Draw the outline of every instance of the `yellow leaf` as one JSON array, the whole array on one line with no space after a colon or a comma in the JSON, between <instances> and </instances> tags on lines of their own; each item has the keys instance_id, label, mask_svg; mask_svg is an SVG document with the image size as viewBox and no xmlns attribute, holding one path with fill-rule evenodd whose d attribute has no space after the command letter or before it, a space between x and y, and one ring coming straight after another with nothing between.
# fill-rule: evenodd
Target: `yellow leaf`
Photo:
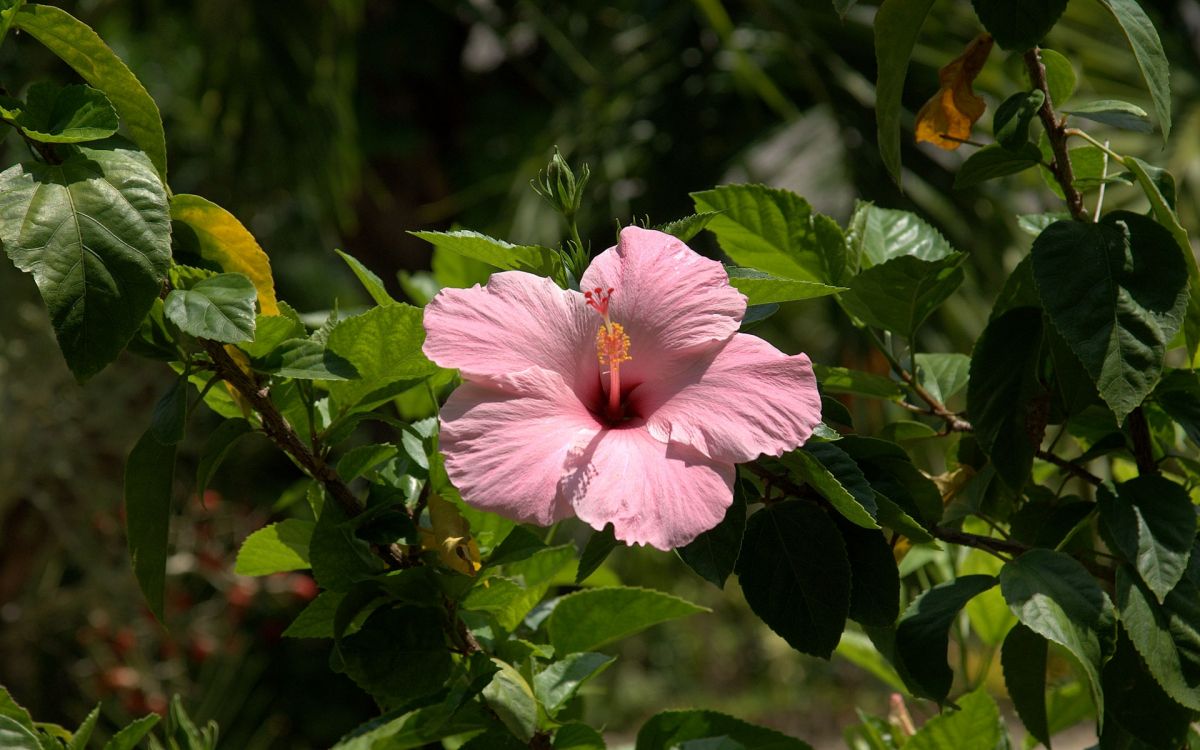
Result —
<instances>
[{"instance_id":1,"label":"yellow leaf","mask_svg":"<svg viewBox=\"0 0 1200 750\"><path fill-rule=\"evenodd\" d=\"M276 299L269 258L248 230L227 210L199 196L187 194L175 194L170 201L172 220L185 224L195 232L201 257L217 265L225 272L241 273L249 277L256 289L261 312L265 315L279 315L280 311Z\"/></svg>"},{"instance_id":2,"label":"yellow leaf","mask_svg":"<svg viewBox=\"0 0 1200 750\"><path fill-rule=\"evenodd\" d=\"M479 549L475 541L470 535L468 522L453 504L436 493L430 493L427 507L429 512L432 529L420 529L422 548L437 552L443 564L450 568L468 575L474 576L481 566Z\"/></svg>"},{"instance_id":3,"label":"yellow leaf","mask_svg":"<svg viewBox=\"0 0 1200 750\"><path fill-rule=\"evenodd\" d=\"M939 71L940 90L917 113L915 130L917 142L926 141L946 150L956 150L964 139L969 138L972 126L983 114L986 107L985 102L973 92L972 84L982 69L993 45L992 37L985 32L970 42L963 54L951 61Z\"/></svg>"}]
</instances>

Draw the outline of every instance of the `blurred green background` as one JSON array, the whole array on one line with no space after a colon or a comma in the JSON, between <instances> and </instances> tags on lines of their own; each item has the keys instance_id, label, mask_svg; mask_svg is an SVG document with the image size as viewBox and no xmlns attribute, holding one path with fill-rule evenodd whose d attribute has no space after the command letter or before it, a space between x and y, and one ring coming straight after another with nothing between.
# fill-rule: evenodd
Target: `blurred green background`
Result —
<instances>
[{"instance_id":1,"label":"blurred green background","mask_svg":"<svg viewBox=\"0 0 1200 750\"><path fill-rule=\"evenodd\" d=\"M333 248L356 255L401 295L396 273L429 269L429 247L404 231L461 225L516 242L558 243L564 227L528 185L557 145L571 163L593 169L580 227L595 252L612 245L619 224L669 221L692 212L688 193L724 182L761 182L795 191L844 224L858 199L920 212L970 255L967 283L922 334L924 351L969 351L1005 275L1029 247L1013 216L1060 208L1058 201L1035 172L954 192L953 173L971 149L948 152L905 142L903 194L887 178L874 145L872 3L859 3L841 20L828 0L581 0L570 3L480 0L301 0L287 5L229 0L86 0L61 4L97 29L144 82L163 110L174 191L203 194L239 216L270 254L280 294L301 311L353 308L366 300ZM166 631L146 614L126 560L120 507L122 463L170 376L160 365L127 357L83 387L73 381L60 357L33 282L4 262L0 267L0 681L40 719L74 725L100 699L111 722L163 707L177 691L197 720L217 719L228 748L322 747L374 713L370 699L326 667L326 643L281 639L278 634L316 591L304 573L246 580L231 573L238 543L272 517L272 506L298 477L293 467L264 442L245 441L203 499L188 490L200 445L217 420L209 414L193 421L179 467ZM608 563L625 582L668 590L710 606L715 612L653 631L623 648L620 662L595 684L590 717L627 739L650 713L677 705L715 708L817 741L835 742L857 706L885 714L888 692L882 683L838 656L830 664L796 654L747 612L735 584L716 592L668 554L622 549ZM1200 177L1200 1L1146 1L1172 61L1176 132L1165 151L1156 137L1111 133L1114 145L1172 169L1179 181L1184 226L1197 227ZM1074 0L1046 43L1073 59L1079 79L1076 100L1119 98L1151 108L1117 26L1094 1ZM827 299L791 305L755 331L789 352L806 351L818 362L887 372ZM910 114L937 90L937 73L980 29L967 0L939 0L922 33L904 96ZM32 41L17 34L0 51L0 85L15 93L35 80L73 81L72 73ZM1017 89L997 48L976 85L990 104L975 137L989 142L993 106ZM18 138L0 141L3 166L29 157ZM883 415L855 403L856 426L870 433ZM1139 205L1134 191L1112 188L1106 206ZM710 237L700 236L696 249L718 252Z\"/></svg>"}]
</instances>

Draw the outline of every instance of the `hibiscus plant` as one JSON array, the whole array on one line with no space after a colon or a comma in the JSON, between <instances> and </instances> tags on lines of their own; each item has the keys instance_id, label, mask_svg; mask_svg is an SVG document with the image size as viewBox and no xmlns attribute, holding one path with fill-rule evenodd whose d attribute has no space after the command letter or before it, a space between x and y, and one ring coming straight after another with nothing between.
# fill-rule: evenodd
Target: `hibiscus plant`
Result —
<instances>
[{"instance_id":1,"label":"hibiscus plant","mask_svg":"<svg viewBox=\"0 0 1200 750\"><path fill-rule=\"evenodd\" d=\"M962 285L971 261L918 215L862 202L844 227L787 190L735 183L693 193L695 214L662 224L625 220L615 238L581 237L575 217L587 198L588 171L557 154L532 185L563 217L570 239L560 248L511 243L467 230L413 232L442 257L463 256L495 270L482 287L403 283L407 304L355 257L341 254L375 305L314 323L276 296L268 256L234 215L202 197L171 192L159 110L135 75L89 27L59 8L9 0L0 4L0 42L43 45L77 71L82 83L36 83L0 101L0 118L28 144L28 158L0 174L0 239L9 258L38 284L67 364L82 382L126 351L165 363L177 375L125 465L125 509L131 566L151 611L162 620L172 502L184 483L201 492L240 438L265 434L307 480L297 502L243 542L234 569L247 577L309 569L321 591L284 635L332 641L330 665L375 699L381 716L344 736L337 748L604 748L603 725L585 723L580 688L611 665L610 644L655 625L686 629L703 606L603 574L606 557L619 545L644 545L673 556L732 599L732 575L752 612L800 654L851 659L896 691L892 712L845 729L852 748L990 749L1011 746L995 697L1005 692L1032 745L1090 717L1102 748L1173 748L1200 743L1200 574L1194 497L1200 477L1200 288L1192 245L1176 214L1173 176L1110 145L1118 130L1171 133L1167 62L1154 27L1135 0L1096 0L1127 38L1155 116L1124 101L1072 102L1075 74L1065 56L1038 47L1068 3L973 0L982 33L946 66L911 130L931 148L971 151L958 170L959 188L1039 170L1064 207L1018 218L1033 246L1010 274L972 351L918 351L920 328ZM883 166L900 181L904 74L932 0L884 0L875 19L877 135ZM886 369L871 372L818 362L745 332L786 305L835 305ZM799 739L706 708L658 712L636 731L638 748L807 748ZM36 722L0 690L0 735L6 748L86 747L96 714L74 732ZM1019 83L995 110L990 136L972 135L987 106L971 85L996 59L1007 50ZM174 475L179 443L200 404L225 418L207 439L194 478ZM176 703L168 745L213 747L216 727L198 731ZM134 748L158 720L152 715L120 731L106 747ZM1132 201L1130 209L1105 209L1105 190Z\"/></svg>"}]
</instances>

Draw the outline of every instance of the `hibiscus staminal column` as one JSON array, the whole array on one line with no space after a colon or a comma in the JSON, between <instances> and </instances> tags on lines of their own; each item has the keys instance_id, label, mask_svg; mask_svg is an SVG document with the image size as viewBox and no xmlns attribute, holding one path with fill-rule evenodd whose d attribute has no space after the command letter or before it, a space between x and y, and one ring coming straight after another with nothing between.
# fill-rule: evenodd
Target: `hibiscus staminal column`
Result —
<instances>
[{"instance_id":1,"label":"hibiscus staminal column","mask_svg":"<svg viewBox=\"0 0 1200 750\"><path fill-rule=\"evenodd\" d=\"M609 381L607 417L614 422L623 419L623 411L620 401L621 390L620 381L620 363L631 359L630 350L630 340L622 325L611 320L609 314L609 305L613 289L596 288L584 293L587 305L593 308L603 319L603 323L597 332L596 344L599 363L609 367Z\"/></svg>"}]
</instances>

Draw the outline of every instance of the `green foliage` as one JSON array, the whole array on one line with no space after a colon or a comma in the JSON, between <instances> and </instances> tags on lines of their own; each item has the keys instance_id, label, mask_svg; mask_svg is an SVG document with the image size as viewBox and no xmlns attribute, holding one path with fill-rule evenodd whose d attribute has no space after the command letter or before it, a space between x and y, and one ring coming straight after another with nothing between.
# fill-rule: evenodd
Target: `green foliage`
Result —
<instances>
[{"instance_id":1,"label":"green foliage","mask_svg":"<svg viewBox=\"0 0 1200 750\"><path fill-rule=\"evenodd\" d=\"M728 577L734 572L741 549L747 523L747 493L745 481L735 482L732 501L722 521L715 527L701 534L689 544L675 550L681 560L700 576L719 588L723 588Z\"/></svg>"},{"instance_id":2,"label":"green foliage","mask_svg":"<svg viewBox=\"0 0 1200 750\"><path fill-rule=\"evenodd\" d=\"M1022 722L1034 738L1049 746L1051 736L1047 714L1046 697L1046 676L1048 645L1047 640L1024 625L1016 624L1009 632L1003 643L1001 658L1006 689Z\"/></svg>"},{"instance_id":3,"label":"green foliage","mask_svg":"<svg viewBox=\"0 0 1200 750\"><path fill-rule=\"evenodd\" d=\"M933 0L886 0L880 7L874 26L874 44L878 75L876 83L876 113L878 146L886 169L897 184L901 183L901 151L900 147L901 99L909 61L922 26L933 5Z\"/></svg>"},{"instance_id":4,"label":"green foliage","mask_svg":"<svg viewBox=\"0 0 1200 750\"><path fill-rule=\"evenodd\" d=\"M184 332L195 337L228 343L239 343L254 338L256 291L251 279L241 274L231 273L217 275L200 281L186 289L175 289L168 294L164 302L164 315Z\"/></svg>"},{"instance_id":5,"label":"green foliage","mask_svg":"<svg viewBox=\"0 0 1200 750\"><path fill-rule=\"evenodd\" d=\"M1007 745L1007 732L995 702L984 690L980 689L960 698L958 709L932 718L914 735L904 745L911 750L993 750Z\"/></svg>"},{"instance_id":6,"label":"green foliage","mask_svg":"<svg viewBox=\"0 0 1200 750\"><path fill-rule=\"evenodd\" d=\"M832 443L816 443L784 456L781 460L790 471L801 481L810 485L845 518L855 524L868 529L879 528L874 518L877 508L874 490L863 475L862 471L849 455Z\"/></svg>"},{"instance_id":7,"label":"green foliage","mask_svg":"<svg viewBox=\"0 0 1200 750\"><path fill-rule=\"evenodd\" d=\"M552 663L534 678L533 687L538 700L549 714L554 715L572 699L582 685L602 672L614 662L614 657L592 652L576 652Z\"/></svg>"},{"instance_id":8,"label":"green foliage","mask_svg":"<svg viewBox=\"0 0 1200 750\"><path fill-rule=\"evenodd\" d=\"M1183 577L1187 567L1196 533L1196 511L1184 487L1158 476L1141 476L1117 486L1115 494L1103 486L1098 490L1097 501L1102 525L1117 550L1135 569L1160 603Z\"/></svg>"},{"instance_id":9,"label":"green foliage","mask_svg":"<svg viewBox=\"0 0 1200 750\"><path fill-rule=\"evenodd\" d=\"M260 529L247 538L239 550L234 571L240 575L258 576L292 570L308 569L311 565L309 559L309 546L316 523L300 519L288 519Z\"/></svg>"},{"instance_id":10,"label":"green foliage","mask_svg":"<svg viewBox=\"0 0 1200 750\"><path fill-rule=\"evenodd\" d=\"M1038 88L1027 92L1019 92L1009 97L997 108L993 118L993 133L996 140L1006 149L1021 151L1029 141L1029 129L1045 101L1045 93ZM956 177L956 185L961 178Z\"/></svg>"},{"instance_id":11,"label":"green foliage","mask_svg":"<svg viewBox=\"0 0 1200 750\"><path fill-rule=\"evenodd\" d=\"M895 635L895 659L899 672L911 690L916 694L942 703L949 693L954 675L944 658L937 658L947 652L949 629L961 610L970 599L996 585L995 577L981 575L962 576L929 589L912 602L896 624Z\"/></svg>"},{"instance_id":12,"label":"green foliage","mask_svg":"<svg viewBox=\"0 0 1200 750\"><path fill-rule=\"evenodd\" d=\"M139 328L161 288L170 259L168 219L165 193L147 158L116 141L94 146L80 146L59 164L30 163L15 166L0 174L0 240L17 268L33 274L50 314L63 354L76 377L84 381L113 361Z\"/></svg>"},{"instance_id":13,"label":"green foliage","mask_svg":"<svg viewBox=\"0 0 1200 750\"><path fill-rule=\"evenodd\" d=\"M468 230L457 230L449 232L415 231L409 233L428 242L438 249L455 253L487 264L501 270L520 270L541 275L556 276L560 273L561 261L557 253L549 248L529 245L516 245Z\"/></svg>"},{"instance_id":14,"label":"green foliage","mask_svg":"<svg viewBox=\"0 0 1200 750\"><path fill-rule=\"evenodd\" d=\"M693 710L689 711L668 711L658 714L647 721L638 734L635 746L636 750L655 750L673 747L734 747L755 748L759 750L812 750L808 744L767 728L753 725L727 715L712 711ZM730 745L704 745L698 741L723 739L736 744Z\"/></svg>"},{"instance_id":15,"label":"green foliage","mask_svg":"<svg viewBox=\"0 0 1200 750\"><path fill-rule=\"evenodd\" d=\"M424 339L424 331L421 324L422 313L420 309L398 303L394 305L373 308L365 313L340 321L333 329L328 338L328 350L351 364L358 375L357 379L331 385L330 392L332 400L341 409L349 409L366 399L375 391L399 381L431 375L437 368L420 352Z\"/></svg>"},{"instance_id":16,"label":"green foliage","mask_svg":"<svg viewBox=\"0 0 1200 750\"><path fill-rule=\"evenodd\" d=\"M1169 64L1157 32L1149 18L1136 0L1098 0L1116 19L1129 43L1138 66L1147 85L1165 142L1169 137L1172 123L1169 78Z\"/></svg>"},{"instance_id":17,"label":"green foliage","mask_svg":"<svg viewBox=\"0 0 1200 750\"><path fill-rule=\"evenodd\" d=\"M1142 108L1127 102L1116 100L1099 100L1080 105L1074 105L1070 110L1065 110L1067 114L1118 128L1141 133L1151 132L1153 128L1148 118L1148 114Z\"/></svg>"},{"instance_id":18,"label":"green foliage","mask_svg":"<svg viewBox=\"0 0 1200 750\"><path fill-rule=\"evenodd\" d=\"M782 278L752 269L726 266L731 285L747 296L747 305L760 305L809 299L836 294L846 288L813 282Z\"/></svg>"},{"instance_id":19,"label":"green foliage","mask_svg":"<svg viewBox=\"0 0 1200 750\"><path fill-rule=\"evenodd\" d=\"M650 626L708 610L677 597L646 589L622 587L618 588L601 588L579 591L561 598L547 620L545 628L557 655L564 655L589 651L640 631Z\"/></svg>"},{"instance_id":20,"label":"green foliage","mask_svg":"<svg viewBox=\"0 0 1200 750\"><path fill-rule=\"evenodd\" d=\"M1006 50L1022 51L1037 45L1055 24L1067 6L1067 0L1019 0L1013 3L1002 0L973 0L973 5L981 23L994 38L998 45Z\"/></svg>"},{"instance_id":21,"label":"green foliage","mask_svg":"<svg viewBox=\"0 0 1200 750\"><path fill-rule=\"evenodd\" d=\"M962 283L964 276L960 267L965 255L954 254L935 261L928 261L907 255L896 257L866 269L847 282L849 290L841 295L841 302L849 313L866 325L896 332L911 338L920 326Z\"/></svg>"},{"instance_id":22,"label":"green foliage","mask_svg":"<svg viewBox=\"0 0 1200 750\"><path fill-rule=\"evenodd\" d=\"M168 536L176 447L158 442L151 432L147 432L135 445L126 462L124 484L124 496L129 550L135 575L151 610L161 622L163 615L163 607Z\"/></svg>"},{"instance_id":23,"label":"green foliage","mask_svg":"<svg viewBox=\"0 0 1200 750\"><path fill-rule=\"evenodd\" d=\"M1022 172L1037 165L1042 162L1041 153L1033 143L1024 142L1013 148L996 145L989 145L972 154L963 164L956 176L954 185L956 189L963 189L975 186L986 181Z\"/></svg>"},{"instance_id":24,"label":"green foliage","mask_svg":"<svg viewBox=\"0 0 1200 750\"><path fill-rule=\"evenodd\" d=\"M28 138L43 143L77 143L105 139L117 132L118 117L108 99L100 91L85 85L72 85L60 87L45 82L29 86L24 103L15 100L13 111L0 104L0 116L12 123Z\"/></svg>"}]
</instances>

